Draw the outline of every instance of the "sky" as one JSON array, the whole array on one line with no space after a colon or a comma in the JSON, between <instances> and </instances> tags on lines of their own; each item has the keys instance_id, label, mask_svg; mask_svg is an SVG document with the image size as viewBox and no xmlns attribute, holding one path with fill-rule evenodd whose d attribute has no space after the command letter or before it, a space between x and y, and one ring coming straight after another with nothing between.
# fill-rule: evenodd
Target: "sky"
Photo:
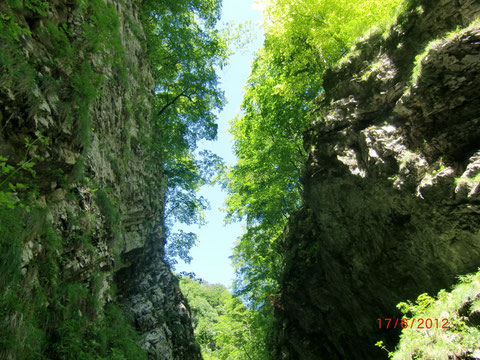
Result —
<instances>
[{"instance_id":1,"label":"sky","mask_svg":"<svg viewBox=\"0 0 480 360\"><path fill-rule=\"evenodd\" d=\"M177 226L182 230L195 232L198 236L198 244L189 251L193 259L190 264L186 264L180 259L174 271L194 272L196 276L212 284L217 283L230 287L234 279L234 271L230 257L233 251L234 243L243 234L244 225L240 223L224 224L225 213L220 210L224 205L227 194L218 186L204 186L198 194L210 200L211 210L206 211L206 224L200 228L196 226ZM243 97L243 89L250 73L250 66L255 53L263 43L263 35L259 26L257 26L257 36L245 49L233 55L230 59L229 64L220 71L221 87L228 102L222 111L218 115L218 140L214 142L207 142L200 145L200 150L209 149L223 158L227 165L232 166L237 162L232 147L233 141L231 136L228 132L229 123L240 111L240 107ZM254 4L256 0L223 0L222 18L219 25L233 21L239 23L245 21L252 21L259 24L261 18L261 6Z\"/></svg>"}]
</instances>

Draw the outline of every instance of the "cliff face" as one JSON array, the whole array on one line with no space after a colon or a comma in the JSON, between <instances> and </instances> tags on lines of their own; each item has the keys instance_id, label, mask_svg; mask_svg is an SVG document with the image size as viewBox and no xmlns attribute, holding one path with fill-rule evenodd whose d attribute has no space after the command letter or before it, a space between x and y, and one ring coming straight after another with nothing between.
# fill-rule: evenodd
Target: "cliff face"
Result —
<instances>
[{"instance_id":1,"label":"cliff face","mask_svg":"<svg viewBox=\"0 0 480 360\"><path fill-rule=\"evenodd\" d=\"M480 263L479 173L480 169L480 23L472 21L480 15L480 5L474 1L409 1L394 25L384 34L378 32L359 42L350 56L339 67L327 73L324 83L325 91L318 100L312 116L316 118L305 137L305 147L309 154L304 174L304 207L291 218L283 243L285 270L281 285L281 300L275 310L281 329L277 341L277 359L362 359L385 358L387 354L373 345L379 340L384 340L388 349L393 349L398 341L398 330L378 329L378 319L402 317L395 307L399 301L414 300L421 293L435 293L454 284L457 275L476 271Z\"/></svg>"},{"instance_id":2,"label":"cliff face","mask_svg":"<svg viewBox=\"0 0 480 360\"><path fill-rule=\"evenodd\" d=\"M144 358L140 350L136 351L135 334L127 331L128 325L116 309L121 308L127 320L140 334L138 341L151 359L201 359L198 347L194 341L189 311L181 294L176 279L163 259L164 236L163 217L165 182L158 159L153 159L148 148L149 123L152 109L151 100L154 84L146 54L145 37L139 17L139 4L135 1L77 1L57 0L46 3L41 1L9 2L0 4L2 16L0 103L1 207L0 242L2 274L6 274L0 283L1 313L0 357L4 359L57 358L88 358L94 354L111 358Z\"/></svg>"}]
</instances>

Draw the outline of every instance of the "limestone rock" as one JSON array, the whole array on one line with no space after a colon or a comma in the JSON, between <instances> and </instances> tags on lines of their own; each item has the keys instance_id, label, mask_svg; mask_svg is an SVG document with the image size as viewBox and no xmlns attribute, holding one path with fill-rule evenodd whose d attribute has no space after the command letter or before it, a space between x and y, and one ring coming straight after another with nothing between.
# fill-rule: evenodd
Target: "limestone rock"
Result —
<instances>
[{"instance_id":1,"label":"limestone rock","mask_svg":"<svg viewBox=\"0 0 480 360\"><path fill-rule=\"evenodd\" d=\"M79 284L97 297L96 301L103 305L112 302L119 303L140 334L141 344L148 352L149 359L193 360L201 358L199 347L195 343L188 309L178 287L177 280L163 259L165 238L162 217L165 189L164 175L148 164L158 159L150 159L147 150L140 144L132 151L125 139L150 130L148 119L152 110L153 77L148 57L144 52L146 40L139 17L139 2L131 0L118 2L107 0L106 4L117 11L119 23L118 34L125 62L120 65L112 61L115 52L104 43L92 51L83 31L92 17L89 12L82 12L78 2L67 0L50 1L46 14L41 16L25 7L15 6L17 21L32 32L32 36L21 36L19 56L2 39L0 50L2 58L11 52L25 60L23 78L17 79L2 75L0 86L0 154L15 164L25 158L25 137L36 144L29 149L29 158L42 157L36 168L36 218L26 226L21 255L23 283L26 303L35 303L33 296L42 282L54 283L53 279L45 279L44 269L38 264L51 260L47 269L58 283ZM127 85L119 81L119 65L127 67ZM88 102L89 86L102 93ZM93 309L86 309L93 323L98 316ZM78 72L87 67L92 71L79 79ZM133 104L141 104L142 110L125 111ZM0 349L0 358L16 358ZM151 178L158 179L152 190L147 184ZM53 36L46 30L48 26L58 32ZM70 55L66 42L74 49L74 56ZM95 76L102 79L100 87L95 81ZM55 334L42 334L55 340ZM25 339L25 346L36 339ZM38 305L48 312L48 305ZM48 144L40 141L42 137L48 139ZM69 301L63 298L54 301ZM90 6L87 1L82 7ZM80 317L86 316L82 310Z\"/></svg>"},{"instance_id":2,"label":"limestone rock","mask_svg":"<svg viewBox=\"0 0 480 360\"><path fill-rule=\"evenodd\" d=\"M476 271L480 264L480 222L478 202L479 185L480 93L480 22L471 23L480 10L480 4L474 1L412 1L385 37L379 32L357 43L355 55L324 76L325 91L312 114L319 114L305 135L305 149L310 151L304 174L304 207L291 217L280 248L286 261L281 286L281 308L276 308L276 317L280 320L276 359L385 359L387 354L373 345L382 339L388 349L395 349L399 330L378 329L378 318L401 318L395 304L408 299L414 300L422 293L434 294L454 283L457 275ZM415 57L423 52L429 43L428 50L415 67ZM448 36L457 26L459 30Z\"/></svg>"}]
</instances>

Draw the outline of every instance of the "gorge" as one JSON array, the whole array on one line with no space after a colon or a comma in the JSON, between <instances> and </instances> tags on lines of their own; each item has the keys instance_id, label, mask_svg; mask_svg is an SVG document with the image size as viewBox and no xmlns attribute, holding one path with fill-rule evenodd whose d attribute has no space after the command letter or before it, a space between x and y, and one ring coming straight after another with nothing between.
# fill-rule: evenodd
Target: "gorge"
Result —
<instances>
[{"instance_id":1,"label":"gorge","mask_svg":"<svg viewBox=\"0 0 480 360\"><path fill-rule=\"evenodd\" d=\"M0 359L143 359L181 360L210 359L480 359L480 278L477 272L480 267L480 4L474 0L339 1L271 0L265 9L265 42L252 65L241 114L231 122L238 164L227 170L213 153L198 160L195 150L200 140L215 140L217 128L215 112L225 103L216 72L227 60L232 39L214 27L220 18L221 1L187 0L52 0L0 1ZM200 185L210 183L214 172L230 194L226 204L228 219L245 218L247 226L232 255L238 276L232 296L226 289L179 278L170 268L169 253L184 257L193 242L186 233L176 239L171 232L172 218L186 224L199 222L206 205L195 195ZM407 329L382 327L382 320L405 318L449 319L449 329Z\"/></svg>"}]
</instances>

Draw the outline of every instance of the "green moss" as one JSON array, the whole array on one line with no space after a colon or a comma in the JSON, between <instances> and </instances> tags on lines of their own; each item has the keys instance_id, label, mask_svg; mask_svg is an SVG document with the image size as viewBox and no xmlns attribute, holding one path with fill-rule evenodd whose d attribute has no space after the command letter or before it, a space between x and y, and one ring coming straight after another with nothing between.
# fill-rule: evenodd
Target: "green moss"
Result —
<instances>
[{"instance_id":1,"label":"green moss","mask_svg":"<svg viewBox=\"0 0 480 360\"><path fill-rule=\"evenodd\" d=\"M364 81L366 81L372 74L377 73L382 70L384 63L382 60L380 60L370 64L368 68L365 72L366 73L362 74L361 79Z\"/></svg>"},{"instance_id":2,"label":"green moss","mask_svg":"<svg viewBox=\"0 0 480 360\"><path fill-rule=\"evenodd\" d=\"M103 308L96 298L99 287L94 285L90 286L80 283L69 283L62 287L60 291L56 294L55 305L57 312L54 319L59 325L50 333L51 339L55 340L47 351L51 358L74 359L146 359L146 354L138 345L139 336L132 328L117 305L113 303L108 303Z\"/></svg>"},{"instance_id":3,"label":"green moss","mask_svg":"<svg viewBox=\"0 0 480 360\"><path fill-rule=\"evenodd\" d=\"M441 39L437 39L430 42L429 42L424 51L416 56L412 73L410 81L411 85L416 86L421 73L422 67L422 65L424 61L430 52L438 48L442 41Z\"/></svg>"},{"instance_id":4,"label":"green moss","mask_svg":"<svg viewBox=\"0 0 480 360\"><path fill-rule=\"evenodd\" d=\"M467 177L463 177L455 178L455 183L458 187L459 184L465 184L465 183L473 186L474 185L479 183L480 181L480 173L478 173L472 178Z\"/></svg>"},{"instance_id":5,"label":"green moss","mask_svg":"<svg viewBox=\"0 0 480 360\"><path fill-rule=\"evenodd\" d=\"M38 87L38 73L32 59L28 59L24 54L22 50L21 36L26 37L32 36L29 28L21 26L17 17L17 12L24 8L28 9L36 16L42 16L46 15L46 10L49 6L48 2L37 0L27 0L25 1L9 1L7 6L2 6L2 12L0 12L0 52L2 55L0 58L0 93L15 94L14 101L23 101L26 105L26 112L22 118L30 118L39 111ZM8 125L8 121L3 126Z\"/></svg>"},{"instance_id":6,"label":"green moss","mask_svg":"<svg viewBox=\"0 0 480 360\"><path fill-rule=\"evenodd\" d=\"M16 93L16 101L25 101L28 105L28 119L41 112L41 98L37 95L40 88L45 95L52 94L59 95L58 114L68 124L74 122L76 143L83 149L83 153L87 153L91 145L92 122L90 113L93 103L102 93L104 77L98 70L92 67L94 58L100 59L103 66L111 66L117 83L125 88L129 87L124 50L119 31L120 24L118 14L111 4L107 4L104 0L84 1L77 1L77 10L85 19L81 36L74 36L73 31L65 24L53 24L47 17L48 2L39 0L28 0L21 2L11 0L0 15L0 50L2 54L0 61L0 91ZM49 55L45 64L55 76L38 72L38 57L25 57L19 40L19 36L32 36L29 28L19 25L18 10L24 8L35 13L37 17L43 17L44 26L37 29L38 35L44 42ZM75 169L78 174L83 169L79 166Z\"/></svg>"},{"instance_id":7,"label":"green moss","mask_svg":"<svg viewBox=\"0 0 480 360\"><path fill-rule=\"evenodd\" d=\"M119 182L123 180L124 173L123 169L120 164L118 159L114 156L109 156L109 159L114 173Z\"/></svg>"},{"instance_id":8,"label":"green moss","mask_svg":"<svg viewBox=\"0 0 480 360\"><path fill-rule=\"evenodd\" d=\"M0 303L0 358L28 359L146 359L146 354L138 345L139 338L116 304L110 303L103 306L99 301L99 295L103 285L103 273L94 271L88 283L61 277L63 242L47 219L46 211L34 208L28 215L20 206L13 209L5 208L0 209ZM22 276L21 261L23 243L28 236L33 237L42 244L41 251L30 261L29 268L37 271L38 283L29 283L28 277ZM29 224L34 222L38 225L33 229Z\"/></svg>"},{"instance_id":9,"label":"green moss","mask_svg":"<svg viewBox=\"0 0 480 360\"><path fill-rule=\"evenodd\" d=\"M466 32L477 27L480 22L480 19L476 19L465 28L461 28L457 27L456 31L449 32L442 37L429 42L424 51L416 56L414 66L411 77L410 82L411 86L416 87L419 78L421 74L423 64L428 56L430 54L440 48L444 44L451 41L456 38L460 36Z\"/></svg>"},{"instance_id":10,"label":"green moss","mask_svg":"<svg viewBox=\"0 0 480 360\"><path fill-rule=\"evenodd\" d=\"M0 359L146 359L146 354L137 344L138 336L115 303L104 305L100 302L105 276L99 269L89 269L89 281L82 281L63 271L73 252L89 253L92 246L90 227L95 221L88 212L68 214L69 238L62 238L44 209L36 209L32 205L38 196L26 196L35 189L34 168L22 169L12 176L17 164L2 157L0 161L0 183L5 180L5 184L0 184L0 295ZM47 13L49 2L40 0L9 0L3 5L0 15L0 93L9 103L6 110L20 108L17 104L25 104L26 113L1 113L0 128L13 127L18 122L33 122L33 116L41 113L42 95L56 104L51 109L55 120L59 120L64 128L72 131L71 141L83 152L70 175L59 169L46 170L64 188L69 182L85 181L85 159L91 146L93 119L91 115L95 102L101 95L106 81L112 81L120 90L129 88L127 66L120 34L120 20L114 6L103 0L75 0L74 10L83 20L81 32L75 31L66 23L54 24ZM95 199L107 221L113 242L119 233L120 215L104 189L95 193ZM40 41L45 52L26 57L21 39L32 35L22 16L32 15L43 24L35 29L35 41ZM28 265L22 270L22 251L28 255ZM31 183L19 184L23 172ZM103 75L111 70L113 77L108 79Z\"/></svg>"},{"instance_id":11,"label":"green moss","mask_svg":"<svg viewBox=\"0 0 480 360\"><path fill-rule=\"evenodd\" d=\"M80 182L84 180L85 164L85 160L84 155L81 155L75 164L72 171L72 178L73 182Z\"/></svg>"},{"instance_id":12,"label":"green moss","mask_svg":"<svg viewBox=\"0 0 480 360\"><path fill-rule=\"evenodd\" d=\"M13 209L4 208L0 209L0 270L2 275L0 279L0 329L0 358L21 358L26 359L37 358L43 347L45 335L41 328L41 310L45 295L35 288L26 287L25 280L22 275L22 253L23 243L34 229L28 225L27 217L31 217L34 221L40 223L39 227L43 227L43 216L40 210L33 208L29 215L20 206Z\"/></svg>"},{"instance_id":13,"label":"green moss","mask_svg":"<svg viewBox=\"0 0 480 360\"><path fill-rule=\"evenodd\" d=\"M73 101L77 104L78 128L78 139L85 152L90 149L92 129L90 115L90 107L93 101L98 97L100 93L98 89L100 88L103 80L101 76L93 72L91 65L87 62L83 62L79 67L78 73L72 78L72 85L74 89Z\"/></svg>"},{"instance_id":14,"label":"green moss","mask_svg":"<svg viewBox=\"0 0 480 360\"><path fill-rule=\"evenodd\" d=\"M95 192L95 200L101 210L103 215L107 218L108 224L113 232L118 235L120 223L120 214L115 206L107 194L104 190L99 190Z\"/></svg>"},{"instance_id":15,"label":"green moss","mask_svg":"<svg viewBox=\"0 0 480 360\"><path fill-rule=\"evenodd\" d=\"M95 192L95 200L96 204L100 207L102 213L107 220L107 225L109 228L111 236L110 239L109 244L113 252L116 266L117 265L121 264L121 241L119 241L121 236L121 217L119 212L115 204L113 203L108 194L108 188L103 190L99 190Z\"/></svg>"},{"instance_id":16,"label":"green moss","mask_svg":"<svg viewBox=\"0 0 480 360\"><path fill-rule=\"evenodd\" d=\"M68 213L69 232L71 235L66 241L69 246L72 246L77 252L79 249L93 253L94 247L92 243L92 237L91 230L95 223L94 215L87 211L82 211L79 215Z\"/></svg>"},{"instance_id":17,"label":"green moss","mask_svg":"<svg viewBox=\"0 0 480 360\"><path fill-rule=\"evenodd\" d=\"M123 359L127 360L146 359L145 351L141 350L137 344L139 337L137 333L132 328L123 314L120 308L115 303L109 303L105 308L105 316L102 330L99 335L100 344L103 350L103 354L109 358L119 360Z\"/></svg>"}]
</instances>

